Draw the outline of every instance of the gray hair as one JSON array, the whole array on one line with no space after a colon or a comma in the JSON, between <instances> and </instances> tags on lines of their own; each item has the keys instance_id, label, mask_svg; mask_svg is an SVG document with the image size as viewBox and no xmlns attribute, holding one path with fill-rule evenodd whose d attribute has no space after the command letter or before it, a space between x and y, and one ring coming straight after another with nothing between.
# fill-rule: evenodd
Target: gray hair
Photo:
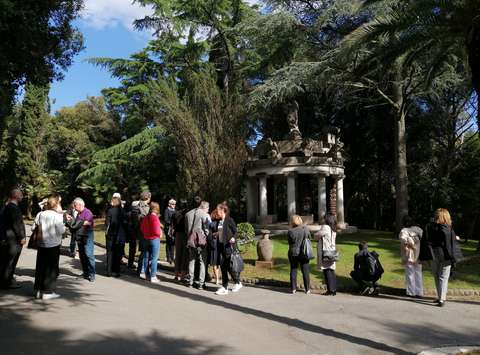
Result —
<instances>
[{"instance_id":1,"label":"gray hair","mask_svg":"<svg viewBox=\"0 0 480 355\"><path fill-rule=\"evenodd\" d=\"M169 205L176 204L176 200L172 199L171 198L168 202Z\"/></svg>"},{"instance_id":2,"label":"gray hair","mask_svg":"<svg viewBox=\"0 0 480 355\"><path fill-rule=\"evenodd\" d=\"M144 191L146 192L142 192L140 196L141 200L146 201L150 199L151 199L151 193L148 191Z\"/></svg>"},{"instance_id":3,"label":"gray hair","mask_svg":"<svg viewBox=\"0 0 480 355\"><path fill-rule=\"evenodd\" d=\"M205 210L209 209L209 202L205 201L202 201L199 206L200 209L204 209Z\"/></svg>"},{"instance_id":4,"label":"gray hair","mask_svg":"<svg viewBox=\"0 0 480 355\"><path fill-rule=\"evenodd\" d=\"M73 203L74 205L78 204L84 206L85 206L85 203L83 199L79 197L78 197L74 199Z\"/></svg>"}]
</instances>

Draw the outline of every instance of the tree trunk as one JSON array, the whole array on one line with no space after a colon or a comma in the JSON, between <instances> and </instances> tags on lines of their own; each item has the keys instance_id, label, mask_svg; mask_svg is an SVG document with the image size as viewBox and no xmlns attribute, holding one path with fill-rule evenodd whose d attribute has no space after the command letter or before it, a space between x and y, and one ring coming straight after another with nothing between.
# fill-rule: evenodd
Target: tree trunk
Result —
<instances>
[{"instance_id":1,"label":"tree trunk","mask_svg":"<svg viewBox=\"0 0 480 355\"><path fill-rule=\"evenodd\" d=\"M395 184L396 208L395 229L397 233L400 231L402 224L402 220L404 216L408 215L409 211L408 206L408 183L407 160L406 130L406 126L405 122L406 114L404 106L404 100L402 86L401 70L396 67L395 80L392 85L393 99L395 103L394 113L395 157Z\"/></svg>"},{"instance_id":2,"label":"tree trunk","mask_svg":"<svg viewBox=\"0 0 480 355\"><path fill-rule=\"evenodd\" d=\"M477 126L480 128L480 20L476 20L477 23L473 23L469 34L467 40L467 44L468 60L471 71L472 79L472 83L475 90L477 94Z\"/></svg>"}]
</instances>

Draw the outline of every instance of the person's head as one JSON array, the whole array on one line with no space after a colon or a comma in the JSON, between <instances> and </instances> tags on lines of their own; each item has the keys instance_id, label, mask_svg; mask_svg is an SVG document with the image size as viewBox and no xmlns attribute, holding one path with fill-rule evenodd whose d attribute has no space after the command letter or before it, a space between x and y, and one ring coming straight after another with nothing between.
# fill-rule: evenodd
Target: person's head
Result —
<instances>
[{"instance_id":1,"label":"person's head","mask_svg":"<svg viewBox=\"0 0 480 355\"><path fill-rule=\"evenodd\" d=\"M60 203L60 199L58 195L53 195L49 197L48 197L47 201L44 208L46 209L44 210L57 210Z\"/></svg>"},{"instance_id":2,"label":"person's head","mask_svg":"<svg viewBox=\"0 0 480 355\"><path fill-rule=\"evenodd\" d=\"M218 205L217 204L216 212L217 210L217 214L219 218L219 219L223 219L230 213L229 208L226 204L222 203Z\"/></svg>"},{"instance_id":3,"label":"person's head","mask_svg":"<svg viewBox=\"0 0 480 355\"><path fill-rule=\"evenodd\" d=\"M73 202L74 208L77 212L81 213L85 208L85 203L83 199L78 197L76 198L75 198Z\"/></svg>"},{"instance_id":4,"label":"person's head","mask_svg":"<svg viewBox=\"0 0 480 355\"><path fill-rule=\"evenodd\" d=\"M337 224L336 217L333 213L330 212L326 214L325 219L325 224L329 226L332 230L332 231L336 232L337 228Z\"/></svg>"},{"instance_id":5,"label":"person's head","mask_svg":"<svg viewBox=\"0 0 480 355\"><path fill-rule=\"evenodd\" d=\"M13 202L17 202L17 203L21 202L23 198L23 194L21 190L17 188L13 189L12 189L9 194L9 200Z\"/></svg>"},{"instance_id":6,"label":"person's head","mask_svg":"<svg viewBox=\"0 0 480 355\"><path fill-rule=\"evenodd\" d=\"M121 200L121 194L119 192L115 192L112 196L112 198L117 198Z\"/></svg>"},{"instance_id":7,"label":"person's head","mask_svg":"<svg viewBox=\"0 0 480 355\"><path fill-rule=\"evenodd\" d=\"M358 244L358 248L360 251L368 249L368 243L366 241L362 241Z\"/></svg>"},{"instance_id":8,"label":"person's head","mask_svg":"<svg viewBox=\"0 0 480 355\"><path fill-rule=\"evenodd\" d=\"M200 209L208 213L209 209L209 202L205 201L201 201L199 206L199 210Z\"/></svg>"},{"instance_id":9,"label":"person's head","mask_svg":"<svg viewBox=\"0 0 480 355\"><path fill-rule=\"evenodd\" d=\"M178 207L178 209L183 210L187 209L188 207L188 201L185 199L180 199Z\"/></svg>"},{"instance_id":10,"label":"person's head","mask_svg":"<svg viewBox=\"0 0 480 355\"><path fill-rule=\"evenodd\" d=\"M152 214L157 214L155 215L160 216L160 208L159 204L155 202L151 202L150 205L149 213Z\"/></svg>"},{"instance_id":11,"label":"person's head","mask_svg":"<svg viewBox=\"0 0 480 355\"><path fill-rule=\"evenodd\" d=\"M290 222L292 227L296 227L304 224L302 218L298 215L293 215L291 218Z\"/></svg>"},{"instance_id":12,"label":"person's head","mask_svg":"<svg viewBox=\"0 0 480 355\"><path fill-rule=\"evenodd\" d=\"M435 223L451 226L452 224L451 218L450 214L448 210L443 208L438 208L435 212Z\"/></svg>"},{"instance_id":13,"label":"person's head","mask_svg":"<svg viewBox=\"0 0 480 355\"><path fill-rule=\"evenodd\" d=\"M402 218L402 223L403 227L408 228L413 226L414 225L414 221L413 220L410 216L406 215Z\"/></svg>"},{"instance_id":14,"label":"person's head","mask_svg":"<svg viewBox=\"0 0 480 355\"><path fill-rule=\"evenodd\" d=\"M195 206L200 206L201 202L203 201L201 197L199 196L195 196L194 198L194 202Z\"/></svg>"},{"instance_id":15,"label":"person's head","mask_svg":"<svg viewBox=\"0 0 480 355\"><path fill-rule=\"evenodd\" d=\"M111 202L111 206L114 207L121 207L122 203L121 198L119 197L114 196L113 198L112 196Z\"/></svg>"},{"instance_id":16,"label":"person's head","mask_svg":"<svg viewBox=\"0 0 480 355\"><path fill-rule=\"evenodd\" d=\"M151 197L151 193L149 191L145 191L141 193L140 198L143 201L147 203L150 203Z\"/></svg>"},{"instance_id":17,"label":"person's head","mask_svg":"<svg viewBox=\"0 0 480 355\"><path fill-rule=\"evenodd\" d=\"M172 199L171 198L168 202L168 207L174 209L175 209L176 205L176 200Z\"/></svg>"}]
</instances>

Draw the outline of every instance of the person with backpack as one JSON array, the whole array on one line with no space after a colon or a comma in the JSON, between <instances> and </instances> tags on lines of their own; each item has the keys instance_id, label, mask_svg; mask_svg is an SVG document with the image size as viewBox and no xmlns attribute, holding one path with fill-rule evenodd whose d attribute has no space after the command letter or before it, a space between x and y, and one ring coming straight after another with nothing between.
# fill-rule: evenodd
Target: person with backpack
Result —
<instances>
[{"instance_id":1,"label":"person with backpack","mask_svg":"<svg viewBox=\"0 0 480 355\"><path fill-rule=\"evenodd\" d=\"M176 211L176 202L174 199L170 199L164 213L164 218L166 234L166 260L169 264L173 264L175 259L175 221L174 219Z\"/></svg>"},{"instance_id":2,"label":"person with backpack","mask_svg":"<svg viewBox=\"0 0 480 355\"><path fill-rule=\"evenodd\" d=\"M324 276L327 287L327 291L322 295L332 296L336 296L336 276L335 274L337 254L336 249L336 238L337 224L335 215L331 213L327 213L321 226L319 231L314 236L318 242L317 253L317 268L323 271Z\"/></svg>"},{"instance_id":3,"label":"person with backpack","mask_svg":"<svg viewBox=\"0 0 480 355\"><path fill-rule=\"evenodd\" d=\"M440 208L435 211L434 222L428 225L426 229L427 244L431 252L432 260L431 259L432 272L435 282L438 298L436 302L439 307L443 307L445 303L448 289L448 282L450 275L451 269L463 256L457 242L459 238L456 234L452 227L452 221L448 209Z\"/></svg>"},{"instance_id":4,"label":"person with backpack","mask_svg":"<svg viewBox=\"0 0 480 355\"><path fill-rule=\"evenodd\" d=\"M222 285L215 293L218 295L227 295L229 280L228 274L230 274L233 280L234 284L231 292L238 292L243 286L240 280L240 273L243 269L243 265L236 265L232 263L232 258L238 257L234 253L238 253L238 249L236 243L236 239L237 229L235 221L229 216L229 207L225 204L221 204L217 206L215 215L218 217L214 223L216 227L213 228L216 232L217 245L222 276ZM218 275L216 275L217 279L218 281Z\"/></svg>"},{"instance_id":5,"label":"person with backpack","mask_svg":"<svg viewBox=\"0 0 480 355\"><path fill-rule=\"evenodd\" d=\"M208 213L209 209L209 203L203 200L198 207L188 212L185 216L185 229L187 232L187 244L189 253L188 264L189 276L188 285L191 289L194 284L196 264L198 262L199 273L199 277L198 281L199 285L199 289L206 289L205 284L205 276L206 272L205 265L207 254L206 256L207 237L209 232L210 218Z\"/></svg>"},{"instance_id":6,"label":"person with backpack","mask_svg":"<svg viewBox=\"0 0 480 355\"><path fill-rule=\"evenodd\" d=\"M414 225L413 219L409 216L405 216L403 219L403 227L399 234L402 264L405 264L405 278L406 292L407 296L420 298L423 297L423 288L422 265L419 260L421 240L423 232L421 228Z\"/></svg>"},{"instance_id":7,"label":"person with backpack","mask_svg":"<svg viewBox=\"0 0 480 355\"><path fill-rule=\"evenodd\" d=\"M301 217L297 215L293 215L291 218L291 227L288 231L288 245L289 243L288 257L290 264L290 285L292 294L295 294L297 289L297 272L299 265L300 265L303 278L305 293L310 295L310 279L309 275L310 271L309 264L309 256L305 255L304 251L302 250L306 239L310 240L311 237L310 232L307 227L303 225L303 221Z\"/></svg>"},{"instance_id":8,"label":"person with backpack","mask_svg":"<svg viewBox=\"0 0 480 355\"><path fill-rule=\"evenodd\" d=\"M140 196L140 200L132 202L130 216L131 227L135 242L135 246L132 254L132 249L129 250L129 259L128 263L130 267L133 266L133 261L135 256L136 246L138 243L138 247L140 254L138 261L137 272L138 277L139 276L146 271L143 268L143 259L144 245L145 243L142 232L140 228L141 222L145 216L149 213L150 207L149 205L151 200L151 193L147 191L143 191Z\"/></svg>"},{"instance_id":9,"label":"person with backpack","mask_svg":"<svg viewBox=\"0 0 480 355\"><path fill-rule=\"evenodd\" d=\"M37 232L41 237L36 241L37 253L34 288L34 298L39 299L47 300L61 297L55 291L56 283L59 273L59 269L60 249L62 240L62 236L65 231L64 217L62 209L60 205L60 200L58 196L49 196L43 210L37 214L34 224L35 228L40 228Z\"/></svg>"},{"instance_id":10,"label":"person with backpack","mask_svg":"<svg viewBox=\"0 0 480 355\"><path fill-rule=\"evenodd\" d=\"M160 241L162 234L162 226L160 222L160 208L159 204L155 202L151 202L150 205L149 213L142 219L140 227L142 232L144 241L143 260L139 260L139 262L143 262L142 271L139 278L146 279L149 277L151 283L158 283L160 282L157 276L158 259L160 251Z\"/></svg>"},{"instance_id":11,"label":"person with backpack","mask_svg":"<svg viewBox=\"0 0 480 355\"><path fill-rule=\"evenodd\" d=\"M128 226L127 225L127 217L122 206L121 198L114 196L111 201L111 206L107 212L105 221L106 231L106 246L107 254L106 261L107 275L109 278L113 274L116 278L120 276L120 272L121 260L124 254L123 249L125 244Z\"/></svg>"},{"instance_id":12,"label":"person with backpack","mask_svg":"<svg viewBox=\"0 0 480 355\"><path fill-rule=\"evenodd\" d=\"M372 295L378 294L378 283L377 283L384 271L379 259L379 255L374 251L368 251L368 244L365 240L358 244L359 252L354 255L354 270L349 274L352 278L359 286L360 290L360 294L365 295L365 294Z\"/></svg>"},{"instance_id":13,"label":"person with backpack","mask_svg":"<svg viewBox=\"0 0 480 355\"><path fill-rule=\"evenodd\" d=\"M10 192L8 201L0 213L0 288L7 289L14 289L22 286L14 280L14 274L23 246L26 242L26 238L25 225L23 219L22 213L19 207L24 195L20 189L14 189Z\"/></svg>"}]
</instances>

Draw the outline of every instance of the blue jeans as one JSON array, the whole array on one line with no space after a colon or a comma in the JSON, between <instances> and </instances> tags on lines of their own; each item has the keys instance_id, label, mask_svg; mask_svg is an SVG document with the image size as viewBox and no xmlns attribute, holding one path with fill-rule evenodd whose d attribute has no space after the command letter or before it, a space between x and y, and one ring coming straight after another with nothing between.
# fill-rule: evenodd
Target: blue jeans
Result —
<instances>
[{"instance_id":1,"label":"blue jeans","mask_svg":"<svg viewBox=\"0 0 480 355\"><path fill-rule=\"evenodd\" d=\"M93 231L89 231L87 237L82 237L78 244L79 253L83 271L84 277L89 278L95 278L95 267L94 244L94 236Z\"/></svg>"},{"instance_id":2,"label":"blue jeans","mask_svg":"<svg viewBox=\"0 0 480 355\"><path fill-rule=\"evenodd\" d=\"M152 240L144 240L143 264L143 272L150 275L150 277L156 277L158 261L160 250L160 240L161 239L157 238ZM150 265L150 270L148 269Z\"/></svg>"}]
</instances>

